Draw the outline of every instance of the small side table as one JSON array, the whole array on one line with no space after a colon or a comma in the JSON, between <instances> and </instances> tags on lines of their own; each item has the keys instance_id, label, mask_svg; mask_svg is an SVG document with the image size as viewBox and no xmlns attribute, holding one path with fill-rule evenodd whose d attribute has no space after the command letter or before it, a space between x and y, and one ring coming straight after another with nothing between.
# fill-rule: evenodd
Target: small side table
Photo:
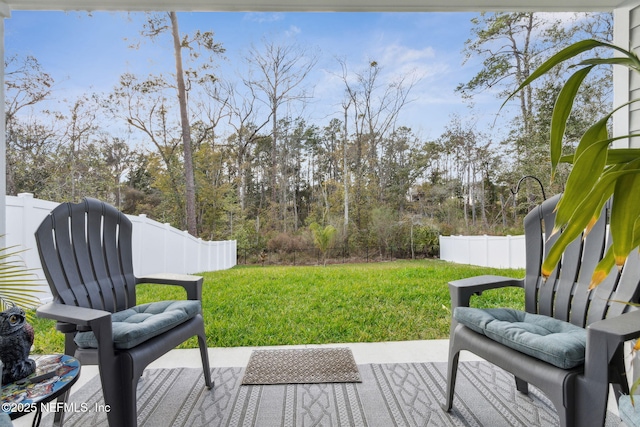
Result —
<instances>
[{"instance_id":1,"label":"small side table","mask_svg":"<svg viewBox=\"0 0 640 427\"><path fill-rule=\"evenodd\" d=\"M38 370L42 369L46 372L56 371L54 376L35 383L30 382L29 378L36 376L36 372L25 379L8 384L2 385L1 406L2 412L9 413L11 419L17 418L35 410L36 415L33 421L34 426L39 425L42 415L42 408L46 408L47 404L70 390L71 386L78 380L80 372L80 361L70 356L58 354L34 357ZM50 407L55 410L64 410L64 406L60 407L54 404Z\"/></svg>"}]
</instances>

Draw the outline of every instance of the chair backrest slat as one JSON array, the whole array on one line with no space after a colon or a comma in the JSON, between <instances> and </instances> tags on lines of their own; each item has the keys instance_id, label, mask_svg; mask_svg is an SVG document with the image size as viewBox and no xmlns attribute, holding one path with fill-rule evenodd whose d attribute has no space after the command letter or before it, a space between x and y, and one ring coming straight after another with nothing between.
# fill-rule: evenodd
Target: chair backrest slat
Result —
<instances>
[{"instance_id":1,"label":"chair backrest slat","mask_svg":"<svg viewBox=\"0 0 640 427\"><path fill-rule=\"evenodd\" d=\"M567 261L566 256L563 260L562 277L557 283L555 302L550 300L550 304L554 304L553 309L553 317L569 322L572 299L575 290L574 286L578 275L580 263L579 259L582 255L582 240L578 239L571 243L568 252L573 259Z\"/></svg>"},{"instance_id":2,"label":"chair backrest slat","mask_svg":"<svg viewBox=\"0 0 640 427\"><path fill-rule=\"evenodd\" d=\"M90 255L86 239L87 225L85 210L80 203L75 205L69 205L71 212L71 232L73 248L77 266L81 277L80 281L85 284L85 288L92 308L104 309L104 304L99 287L96 281L94 270L91 262ZM84 306L86 304L78 304Z\"/></svg>"},{"instance_id":3,"label":"chair backrest slat","mask_svg":"<svg viewBox=\"0 0 640 427\"><path fill-rule=\"evenodd\" d=\"M538 286L538 313L550 316L554 316L554 301L558 284L563 275L562 264L561 262L552 272L546 280L540 280ZM544 257L546 257L553 243L559 238L559 234L554 232L554 226L555 212L548 213L547 205L543 204L541 211L546 241L544 247ZM569 260L575 260L575 249L569 253Z\"/></svg>"},{"instance_id":4,"label":"chair backrest slat","mask_svg":"<svg viewBox=\"0 0 640 427\"><path fill-rule=\"evenodd\" d=\"M119 227L118 249L119 261L122 267L124 281L127 283L127 291L128 305L131 306L136 304L135 289L136 279L133 273L133 260L132 237L133 229L132 224L124 214L120 212L118 212L120 216Z\"/></svg>"},{"instance_id":5,"label":"chair backrest slat","mask_svg":"<svg viewBox=\"0 0 640 427\"><path fill-rule=\"evenodd\" d=\"M102 211L96 206L86 206L86 203L84 208L86 212L88 226L87 227L87 242L89 250L88 252L91 259L91 267L94 273L96 282L99 287L105 310L113 312L118 310L115 297L113 290L113 284L108 271L102 247L102 236L103 232L102 225L103 224ZM84 201L90 203L92 201Z\"/></svg>"},{"instance_id":6,"label":"chair backrest slat","mask_svg":"<svg viewBox=\"0 0 640 427\"><path fill-rule=\"evenodd\" d=\"M596 265L602 257L606 240L607 227L606 226L609 206L605 205L599 219L586 237L582 236L577 239L582 243L583 251L583 255L578 267L578 273L572 285L572 297L569 302L570 316L567 320L574 324L581 326L588 324L587 319L587 315L590 309L591 301L593 296L589 291L589 287L592 275Z\"/></svg>"},{"instance_id":7,"label":"chair backrest slat","mask_svg":"<svg viewBox=\"0 0 640 427\"><path fill-rule=\"evenodd\" d=\"M78 204L66 203L57 206L42 223L36 232L36 238L43 268L55 299L67 304L100 309L113 312L122 310L135 305L135 280L131 255L131 223L126 216L111 206L98 200L87 198Z\"/></svg>"},{"instance_id":8,"label":"chair backrest slat","mask_svg":"<svg viewBox=\"0 0 640 427\"><path fill-rule=\"evenodd\" d=\"M634 308L626 304L619 303L615 301L632 301L637 302L640 297L640 293L638 283L640 275L640 254L636 249L630 254L618 281L615 292L612 297L611 303L605 317L615 317ZM615 270L611 275L616 275Z\"/></svg>"},{"instance_id":9,"label":"chair backrest slat","mask_svg":"<svg viewBox=\"0 0 640 427\"><path fill-rule=\"evenodd\" d=\"M58 211L53 214L54 219L55 237L55 244L58 254L58 262L60 262L64 275L65 281L61 286L65 286L70 289L75 300L72 304L83 306L89 305L88 296L85 289L76 287L73 284L81 281L80 273L74 251L74 244L72 237L71 223L69 219L71 212L71 206L65 206L65 208Z\"/></svg>"},{"instance_id":10,"label":"chair backrest slat","mask_svg":"<svg viewBox=\"0 0 640 427\"><path fill-rule=\"evenodd\" d=\"M118 226L119 220L118 215L113 213L110 215L104 215L103 232L103 249L108 273L113 283L113 287L117 304L116 311L122 310L128 307L127 302L128 296L126 283L119 259L117 240L118 240Z\"/></svg>"},{"instance_id":11,"label":"chair backrest slat","mask_svg":"<svg viewBox=\"0 0 640 427\"><path fill-rule=\"evenodd\" d=\"M73 291L69 285L63 264L58 256L60 247L56 242L53 230L55 226L55 218L53 214L49 214L43 221L36 233L36 238L38 245L41 262L50 283L55 283L55 286L51 286L52 293L55 299L68 304L76 305L76 298ZM67 245L61 250L69 252L69 245ZM44 253L51 255L45 258Z\"/></svg>"},{"instance_id":12,"label":"chair backrest slat","mask_svg":"<svg viewBox=\"0 0 640 427\"><path fill-rule=\"evenodd\" d=\"M525 305L525 310L532 313L540 313L539 305L538 303L541 289L545 284L540 274L542 262L549 248L548 241L544 241L550 234L555 216L553 208L560 196L554 196L553 198L535 208L526 216L524 221L526 248ZM555 281L555 272L550 276L551 284ZM556 240L557 236L551 236L551 242Z\"/></svg>"}]
</instances>

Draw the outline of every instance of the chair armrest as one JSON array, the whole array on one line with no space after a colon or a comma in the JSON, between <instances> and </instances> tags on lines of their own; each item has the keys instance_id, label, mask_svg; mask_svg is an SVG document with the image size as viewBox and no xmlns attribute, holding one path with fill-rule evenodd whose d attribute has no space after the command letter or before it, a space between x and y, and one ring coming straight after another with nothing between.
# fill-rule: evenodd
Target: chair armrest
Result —
<instances>
[{"instance_id":1,"label":"chair armrest","mask_svg":"<svg viewBox=\"0 0 640 427\"><path fill-rule=\"evenodd\" d=\"M36 314L40 317L51 319L64 323L66 325L74 325L86 330L92 330L98 342L112 341L112 330L111 313L106 311L69 305L52 302L41 306L36 309ZM63 330L64 333L73 332L70 330Z\"/></svg>"},{"instance_id":2,"label":"chair armrest","mask_svg":"<svg viewBox=\"0 0 640 427\"><path fill-rule=\"evenodd\" d=\"M611 360L620 345L627 341L640 337L640 310L635 310L615 317L602 320L593 323L587 326L587 363L592 353L600 353L602 357L606 357L607 363Z\"/></svg>"},{"instance_id":3,"label":"chair armrest","mask_svg":"<svg viewBox=\"0 0 640 427\"><path fill-rule=\"evenodd\" d=\"M111 313L107 311L99 310L88 308L68 305L51 302L37 308L36 313L39 317L51 319L66 323L87 327L91 327L93 324L106 320L110 323L111 321Z\"/></svg>"},{"instance_id":4,"label":"chair armrest","mask_svg":"<svg viewBox=\"0 0 640 427\"><path fill-rule=\"evenodd\" d=\"M640 310L635 310L618 316L598 321L588 325L586 329L587 335L585 365L585 377L590 381L596 381L606 384L609 382L609 366L615 357L619 356L624 342L640 337ZM620 374L624 375L624 371Z\"/></svg>"},{"instance_id":5,"label":"chair armrest","mask_svg":"<svg viewBox=\"0 0 640 427\"><path fill-rule=\"evenodd\" d=\"M175 285L183 287L187 294L187 299L192 300L202 300L202 291L203 277L199 276L182 274L162 273L157 274L153 274L142 277L136 278L136 284L145 283L167 285Z\"/></svg>"},{"instance_id":6,"label":"chair armrest","mask_svg":"<svg viewBox=\"0 0 640 427\"><path fill-rule=\"evenodd\" d=\"M55 320L69 324L73 324L90 329L94 334L98 343L98 363L101 374L106 371L112 375L116 370L116 360L114 356L111 313L107 311L68 305L52 302L39 307L35 310L38 316ZM69 350L65 345L65 352Z\"/></svg>"},{"instance_id":7,"label":"chair armrest","mask_svg":"<svg viewBox=\"0 0 640 427\"><path fill-rule=\"evenodd\" d=\"M507 287L518 287L522 288L524 285L524 280L500 276L484 275L449 282L449 288L451 300L451 308L452 312L456 307L468 307L471 296L475 294L479 295L486 290Z\"/></svg>"},{"instance_id":8,"label":"chair armrest","mask_svg":"<svg viewBox=\"0 0 640 427\"><path fill-rule=\"evenodd\" d=\"M598 321L593 323L587 327L587 335L596 333L609 335L620 342L624 342L635 338L640 337L640 310L634 310L615 317Z\"/></svg>"}]
</instances>

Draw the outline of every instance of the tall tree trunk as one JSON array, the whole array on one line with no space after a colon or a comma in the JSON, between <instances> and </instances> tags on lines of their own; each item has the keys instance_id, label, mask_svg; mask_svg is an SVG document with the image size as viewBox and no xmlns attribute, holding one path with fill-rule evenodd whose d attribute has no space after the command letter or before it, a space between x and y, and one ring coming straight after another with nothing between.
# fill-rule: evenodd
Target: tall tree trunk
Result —
<instances>
[{"instance_id":1,"label":"tall tree trunk","mask_svg":"<svg viewBox=\"0 0 640 427\"><path fill-rule=\"evenodd\" d=\"M236 157L236 168L238 175L239 180L238 187L238 200L240 207L240 211L244 214L246 203L245 203L247 183L247 173L244 166L244 150L240 149Z\"/></svg>"},{"instance_id":2,"label":"tall tree trunk","mask_svg":"<svg viewBox=\"0 0 640 427\"><path fill-rule=\"evenodd\" d=\"M343 236L346 242L348 238L349 209L349 181L348 174L347 151L347 121L348 117L347 110L351 102L345 105L343 103L344 111L344 124L343 147L343 175L344 197L344 213Z\"/></svg>"},{"instance_id":3,"label":"tall tree trunk","mask_svg":"<svg viewBox=\"0 0 640 427\"><path fill-rule=\"evenodd\" d=\"M188 115L186 93L182 60L182 44L180 38L176 12L169 12L172 26L172 33L174 44L174 49L176 64L176 75L182 132L182 136L184 156L184 166L186 205L187 228L189 233L194 236L198 235L197 229L196 212L196 197L191 138L189 118Z\"/></svg>"},{"instance_id":4,"label":"tall tree trunk","mask_svg":"<svg viewBox=\"0 0 640 427\"><path fill-rule=\"evenodd\" d=\"M272 101L272 140L271 153L270 176L269 183L271 186L271 202L275 205L277 202L277 162L278 146L277 111L277 106L275 105L275 101ZM273 96L274 100L277 97Z\"/></svg>"}]
</instances>

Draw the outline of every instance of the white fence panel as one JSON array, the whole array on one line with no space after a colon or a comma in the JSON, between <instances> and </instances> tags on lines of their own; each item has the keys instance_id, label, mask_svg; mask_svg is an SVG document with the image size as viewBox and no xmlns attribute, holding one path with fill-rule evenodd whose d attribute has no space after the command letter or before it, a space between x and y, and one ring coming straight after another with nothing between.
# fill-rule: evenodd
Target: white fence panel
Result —
<instances>
[{"instance_id":1,"label":"white fence panel","mask_svg":"<svg viewBox=\"0 0 640 427\"><path fill-rule=\"evenodd\" d=\"M524 236L488 236L440 236L440 259L457 263L499 268L525 268L526 257L525 254L525 241Z\"/></svg>"},{"instance_id":2,"label":"white fence panel","mask_svg":"<svg viewBox=\"0 0 640 427\"><path fill-rule=\"evenodd\" d=\"M9 196L6 197L6 215L5 219L6 229L5 244L9 247L16 246L13 250L25 250L19 255L26 265L37 277L42 284L40 287L41 293L36 295L44 302L52 299L44 274L41 268L41 264L36 246L35 236L34 235L35 231L42 221L58 203L33 198L32 194L24 193L17 197Z\"/></svg>"},{"instance_id":3,"label":"white fence panel","mask_svg":"<svg viewBox=\"0 0 640 427\"><path fill-rule=\"evenodd\" d=\"M167 272L185 274L226 269L236 266L237 254L236 241L205 241L194 237L183 231L147 218L146 215L128 216L133 225L133 257L134 271L137 276L144 276L149 274ZM6 196L6 231L5 242L7 246L17 246L16 250L27 249L19 255L42 281L41 289L45 293L38 295L43 302L51 300L51 295L42 270L34 235L35 230L50 211L56 207L59 203L35 199L32 194L24 193L17 196Z\"/></svg>"}]
</instances>

